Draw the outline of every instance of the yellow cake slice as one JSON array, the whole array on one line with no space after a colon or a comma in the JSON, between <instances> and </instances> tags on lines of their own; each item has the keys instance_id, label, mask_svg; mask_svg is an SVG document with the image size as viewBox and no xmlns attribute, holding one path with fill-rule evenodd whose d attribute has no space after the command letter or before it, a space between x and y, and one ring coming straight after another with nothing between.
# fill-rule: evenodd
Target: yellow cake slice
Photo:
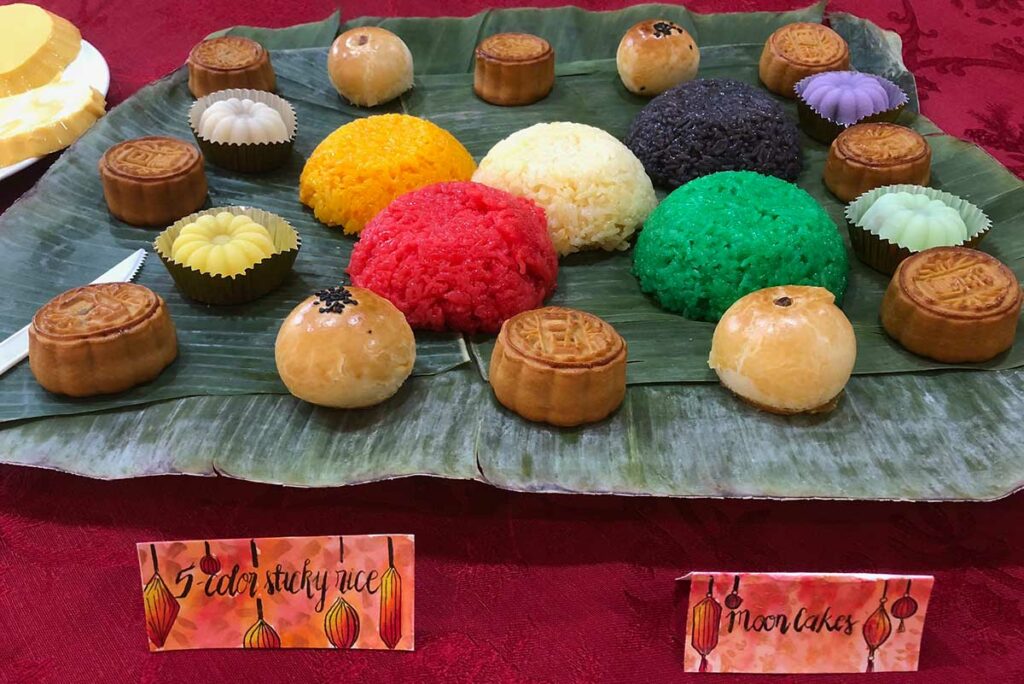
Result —
<instances>
[{"instance_id":1,"label":"yellow cake slice","mask_svg":"<svg viewBox=\"0 0 1024 684\"><path fill-rule=\"evenodd\" d=\"M72 143L97 121L105 113L105 100L98 91L86 84L60 81L12 97L0 98L0 166L5 166L62 149Z\"/></svg>"},{"instance_id":2,"label":"yellow cake slice","mask_svg":"<svg viewBox=\"0 0 1024 684\"><path fill-rule=\"evenodd\" d=\"M68 21L35 5L18 3L0 7L0 97L7 97L25 92L54 81L77 56L81 46L81 36L79 30Z\"/></svg>"}]
</instances>

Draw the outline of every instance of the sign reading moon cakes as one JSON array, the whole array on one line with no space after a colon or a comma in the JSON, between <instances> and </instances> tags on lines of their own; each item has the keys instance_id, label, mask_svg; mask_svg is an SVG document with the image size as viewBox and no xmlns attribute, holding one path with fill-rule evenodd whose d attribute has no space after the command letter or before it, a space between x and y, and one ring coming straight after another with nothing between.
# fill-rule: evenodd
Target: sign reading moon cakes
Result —
<instances>
[{"instance_id":1,"label":"sign reading moon cakes","mask_svg":"<svg viewBox=\"0 0 1024 684\"><path fill-rule=\"evenodd\" d=\"M247 649L308 648L414 651L414 537L410 535L364 535L356 536L294 537L138 543L146 631L151 652L211 648L243 648Z\"/></svg>"},{"instance_id":2,"label":"sign reading moon cakes","mask_svg":"<svg viewBox=\"0 0 1024 684\"><path fill-rule=\"evenodd\" d=\"M693 572L679 579L690 583L685 617L684 670L694 672L779 674L784 673L845 673L917 671L921 644L934 577L922 575Z\"/></svg>"}]
</instances>

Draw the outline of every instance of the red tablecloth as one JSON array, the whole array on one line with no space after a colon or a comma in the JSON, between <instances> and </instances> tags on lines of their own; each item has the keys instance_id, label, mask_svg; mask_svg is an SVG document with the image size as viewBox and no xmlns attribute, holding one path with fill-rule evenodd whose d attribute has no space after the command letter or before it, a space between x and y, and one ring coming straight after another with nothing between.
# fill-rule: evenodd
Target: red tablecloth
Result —
<instances>
[{"instance_id":1,"label":"red tablecloth","mask_svg":"<svg viewBox=\"0 0 1024 684\"><path fill-rule=\"evenodd\" d=\"M688 679L681 671L682 638L673 632L673 579L690 569L804 570L926 572L938 577L922 652L921 674L878 676L886 682L1024 682L1024 496L988 504L947 505L632 499L507 493L478 484L415 479L334 490L292 490L225 480L169 477L120 482L100 482L34 470L0 467L0 681L29 682L126 681L253 682L388 681L658 681ZM309 651L259 652L218 651L148 654L134 544L143 540L380 532L411 532L417 535L417 650L414 654ZM1019 174L1024 174L1024 3L1020 0L843 0L832 7L857 13L903 35L905 61L918 77L924 111L948 132L978 141ZM328 0L177 1L46 0L42 3L76 23L112 64L114 103L182 63L192 43L216 28L243 23L276 26L322 18L335 6ZM344 8L347 14L468 14L489 6L524 4L514 1L352 0ZM704 11L785 9L801 3L781 0L693 0L690 7ZM41 168L0 183L0 207L5 207L39 177ZM583 2L590 10L617 7L615 0ZM838 682L849 678L825 676L813 681ZM715 682L746 681L722 675Z\"/></svg>"}]
</instances>

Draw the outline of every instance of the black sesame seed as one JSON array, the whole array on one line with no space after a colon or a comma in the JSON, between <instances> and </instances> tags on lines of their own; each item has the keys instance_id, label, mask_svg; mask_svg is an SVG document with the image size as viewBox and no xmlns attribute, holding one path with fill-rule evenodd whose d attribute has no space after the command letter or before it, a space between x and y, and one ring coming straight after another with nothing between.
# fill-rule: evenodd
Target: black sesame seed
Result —
<instances>
[{"instance_id":1,"label":"black sesame seed","mask_svg":"<svg viewBox=\"0 0 1024 684\"><path fill-rule=\"evenodd\" d=\"M314 294L317 299L315 303L321 305L319 309L319 313L333 313L338 314L342 313L346 305L357 305L358 303L352 296L350 291L346 288L341 286L336 286L317 291Z\"/></svg>"}]
</instances>

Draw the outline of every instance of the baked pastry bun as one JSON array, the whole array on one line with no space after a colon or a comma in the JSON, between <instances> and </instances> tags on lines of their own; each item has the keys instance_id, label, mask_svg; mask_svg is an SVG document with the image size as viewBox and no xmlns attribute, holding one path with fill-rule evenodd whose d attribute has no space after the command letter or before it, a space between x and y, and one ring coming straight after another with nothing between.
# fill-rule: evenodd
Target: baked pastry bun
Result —
<instances>
[{"instance_id":1,"label":"baked pastry bun","mask_svg":"<svg viewBox=\"0 0 1024 684\"><path fill-rule=\"evenodd\" d=\"M29 329L29 359L32 372L39 384L51 392L77 397L119 392L156 378L177 356L176 332L163 299L144 286L130 283L107 283L75 288L57 296L37 311Z\"/></svg>"},{"instance_id":2,"label":"baked pastry bun","mask_svg":"<svg viewBox=\"0 0 1024 684\"><path fill-rule=\"evenodd\" d=\"M372 107L392 100L413 87L413 57L405 42L391 31L377 27L358 27L344 32L335 39L328 56L328 75L339 94L357 106Z\"/></svg>"},{"instance_id":3,"label":"baked pastry bun","mask_svg":"<svg viewBox=\"0 0 1024 684\"><path fill-rule=\"evenodd\" d=\"M338 286L319 291L299 304L283 322L275 343L276 366L282 380L292 395L314 404L337 408L360 408L375 405L394 395L412 372L416 354L413 332L401 312L387 300L363 288Z\"/></svg>"},{"instance_id":4,"label":"baked pastry bun","mask_svg":"<svg viewBox=\"0 0 1024 684\"><path fill-rule=\"evenodd\" d=\"M774 413L784 414L829 412L834 408L852 372L856 357L856 342L853 328L846 316L834 303L834 295L826 289L818 287L789 285L762 289L742 297L725 312L714 332L709 364L725 387L757 408Z\"/></svg>"},{"instance_id":5,"label":"baked pastry bun","mask_svg":"<svg viewBox=\"0 0 1024 684\"><path fill-rule=\"evenodd\" d=\"M700 52L692 36L678 24L665 19L655 19L638 22L626 32L620 42L616 54L617 71L624 85L629 91L640 96L653 97L679 84L693 79L699 70Z\"/></svg>"}]
</instances>

